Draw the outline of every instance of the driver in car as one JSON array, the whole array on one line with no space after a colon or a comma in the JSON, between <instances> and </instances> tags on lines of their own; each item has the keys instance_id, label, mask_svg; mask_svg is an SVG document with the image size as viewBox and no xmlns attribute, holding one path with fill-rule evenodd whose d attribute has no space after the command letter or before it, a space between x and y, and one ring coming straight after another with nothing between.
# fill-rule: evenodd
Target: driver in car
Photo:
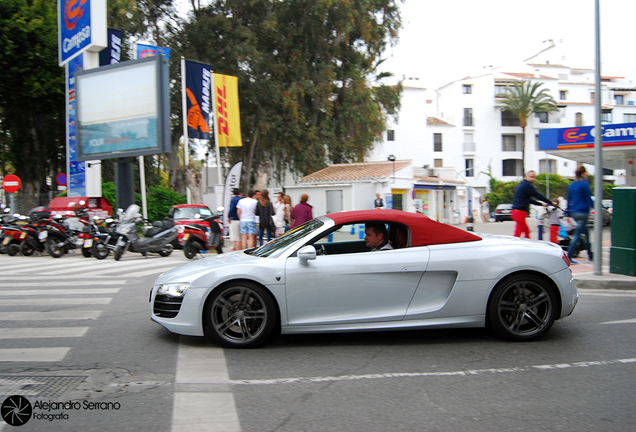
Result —
<instances>
[{"instance_id":1,"label":"driver in car","mask_svg":"<svg viewBox=\"0 0 636 432\"><path fill-rule=\"evenodd\" d=\"M365 238L366 246L370 248L372 252L373 251L384 250L389 250L393 249L388 239L388 232L384 223L366 223L365 226Z\"/></svg>"}]
</instances>

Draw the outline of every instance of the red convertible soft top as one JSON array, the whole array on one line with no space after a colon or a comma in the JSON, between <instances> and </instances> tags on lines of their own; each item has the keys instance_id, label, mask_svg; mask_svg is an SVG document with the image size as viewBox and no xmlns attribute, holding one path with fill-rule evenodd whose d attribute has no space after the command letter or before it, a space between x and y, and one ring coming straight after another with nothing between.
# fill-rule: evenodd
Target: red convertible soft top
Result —
<instances>
[{"instance_id":1,"label":"red convertible soft top","mask_svg":"<svg viewBox=\"0 0 636 432\"><path fill-rule=\"evenodd\" d=\"M392 223L399 223L408 226L411 232L411 247L476 241L481 240L481 237L455 227L435 221L424 215L416 213L411 213L398 210L377 210L370 210L352 211L329 214L324 216L333 220L338 225L348 223L383 222Z\"/></svg>"}]
</instances>

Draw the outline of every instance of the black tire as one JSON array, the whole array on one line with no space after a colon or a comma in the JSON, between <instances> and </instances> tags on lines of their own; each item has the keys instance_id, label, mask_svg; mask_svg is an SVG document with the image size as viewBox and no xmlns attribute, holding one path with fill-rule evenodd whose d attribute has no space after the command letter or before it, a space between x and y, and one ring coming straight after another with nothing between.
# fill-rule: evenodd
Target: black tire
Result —
<instances>
[{"instance_id":1,"label":"black tire","mask_svg":"<svg viewBox=\"0 0 636 432\"><path fill-rule=\"evenodd\" d=\"M47 254L54 258L59 258L66 253L66 249L62 242L55 237L49 237L45 243L45 247Z\"/></svg>"},{"instance_id":2,"label":"black tire","mask_svg":"<svg viewBox=\"0 0 636 432\"><path fill-rule=\"evenodd\" d=\"M224 243L223 238L221 238L218 245L216 249L217 254L223 254L223 247Z\"/></svg>"},{"instance_id":3,"label":"black tire","mask_svg":"<svg viewBox=\"0 0 636 432\"><path fill-rule=\"evenodd\" d=\"M20 244L19 249L20 253L24 256L30 256L34 254L35 250L36 250L34 245L33 244L33 240L29 238L27 238Z\"/></svg>"},{"instance_id":4,"label":"black tire","mask_svg":"<svg viewBox=\"0 0 636 432\"><path fill-rule=\"evenodd\" d=\"M92 255L91 248L82 248L81 251L82 255L87 258L92 257Z\"/></svg>"},{"instance_id":5,"label":"black tire","mask_svg":"<svg viewBox=\"0 0 636 432\"><path fill-rule=\"evenodd\" d=\"M211 295L206 305L204 319L208 329L209 336L223 346L234 348L250 348L258 346L264 343L271 333L277 321L277 310L271 294L263 288L251 282L241 282L233 285L227 285L217 288Z\"/></svg>"},{"instance_id":6,"label":"black tire","mask_svg":"<svg viewBox=\"0 0 636 432\"><path fill-rule=\"evenodd\" d=\"M17 242L13 242L7 245L7 254L10 256L16 256L19 252L20 251L19 244L15 243Z\"/></svg>"},{"instance_id":7,"label":"black tire","mask_svg":"<svg viewBox=\"0 0 636 432\"><path fill-rule=\"evenodd\" d=\"M100 241L94 241L94 242L91 248L92 255L98 260L102 260L108 257L110 250L104 242Z\"/></svg>"},{"instance_id":8,"label":"black tire","mask_svg":"<svg viewBox=\"0 0 636 432\"><path fill-rule=\"evenodd\" d=\"M172 244L168 244L164 246L158 253L160 256L165 257L169 256L172 252L173 251L173 247Z\"/></svg>"},{"instance_id":9,"label":"black tire","mask_svg":"<svg viewBox=\"0 0 636 432\"><path fill-rule=\"evenodd\" d=\"M542 278L534 275L518 275L502 281L494 290L489 301L487 315L489 325L499 336L505 339L517 341L529 341L537 339L546 333L552 326L558 314L556 297L553 287Z\"/></svg>"},{"instance_id":10,"label":"black tire","mask_svg":"<svg viewBox=\"0 0 636 432\"><path fill-rule=\"evenodd\" d=\"M201 248L200 243L190 238L188 239L183 247L183 251L186 258L189 259L193 259L197 254Z\"/></svg>"},{"instance_id":11,"label":"black tire","mask_svg":"<svg viewBox=\"0 0 636 432\"><path fill-rule=\"evenodd\" d=\"M124 252L124 246L117 245L115 248L114 253L114 257L115 261L118 261L120 259Z\"/></svg>"}]
</instances>

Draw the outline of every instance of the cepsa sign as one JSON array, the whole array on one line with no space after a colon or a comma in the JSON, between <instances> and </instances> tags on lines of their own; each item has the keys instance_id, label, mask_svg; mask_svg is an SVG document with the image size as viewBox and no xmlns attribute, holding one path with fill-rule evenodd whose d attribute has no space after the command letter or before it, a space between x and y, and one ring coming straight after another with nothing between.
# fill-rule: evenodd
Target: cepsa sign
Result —
<instances>
[{"instance_id":1,"label":"cepsa sign","mask_svg":"<svg viewBox=\"0 0 636 432\"><path fill-rule=\"evenodd\" d=\"M58 0L58 24L59 64L63 65L78 54L86 50L99 51L107 46L106 13L106 0Z\"/></svg>"}]
</instances>

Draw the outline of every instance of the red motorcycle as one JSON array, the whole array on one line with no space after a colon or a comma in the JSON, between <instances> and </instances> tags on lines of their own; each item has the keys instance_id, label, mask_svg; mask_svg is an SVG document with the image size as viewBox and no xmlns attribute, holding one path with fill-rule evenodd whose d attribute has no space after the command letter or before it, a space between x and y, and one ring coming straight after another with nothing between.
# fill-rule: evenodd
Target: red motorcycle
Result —
<instances>
[{"instance_id":1,"label":"red motorcycle","mask_svg":"<svg viewBox=\"0 0 636 432\"><path fill-rule=\"evenodd\" d=\"M200 223L186 225L184 231L183 239L185 242L183 248L184 254L186 258L191 259L195 257L197 253L202 251L215 250L219 254L223 253L222 249L223 243L223 231L224 229L222 220L223 212L221 211L214 214L210 217L202 219Z\"/></svg>"}]
</instances>

